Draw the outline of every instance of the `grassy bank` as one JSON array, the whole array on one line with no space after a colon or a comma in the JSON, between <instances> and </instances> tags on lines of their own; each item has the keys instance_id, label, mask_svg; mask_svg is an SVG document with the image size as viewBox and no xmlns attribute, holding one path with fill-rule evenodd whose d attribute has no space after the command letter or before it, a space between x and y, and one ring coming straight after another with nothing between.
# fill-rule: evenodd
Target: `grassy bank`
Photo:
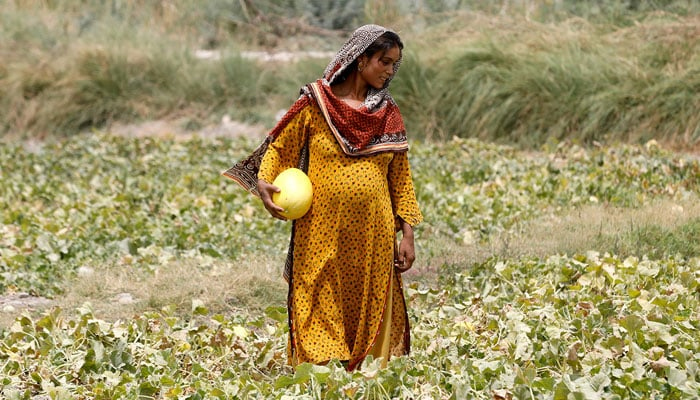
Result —
<instances>
[{"instance_id":1,"label":"grassy bank","mask_svg":"<svg viewBox=\"0 0 700 400\"><path fill-rule=\"evenodd\" d=\"M408 45L406 60L392 88L415 139L448 139L455 136L539 146L550 140L573 140L581 143L604 142L645 142L651 138L694 146L700 138L700 56L699 17L668 12L628 14L618 25L602 19L563 18L562 11L542 14L538 20L511 10L507 15L472 12L394 14L368 4L361 19L369 20L372 14L383 15L402 33ZM58 1L53 8L41 2L20 7L8 2L2 6L2 35L11 39L0 43L0 107L7 111L0 122L2 137L33 137L66 136L95 127L106 127L113 123L167 118L193 130L226 116L271 127L276 113L293 102L299 85L318 76L327 60L314 60L288 64L262 63L240 57L241 49L336 49L344 34L321 27L288 25L255 37L268 39L252 41L248 27L257 20L259 30L271 22L265 14L241 16L235 5L213 2L198 8L176 2L169 6L158 1L139 8L132 2L114 3L111 8L94 3L78 9ZM194 56L197 49L214 47L223 57L205 61Z\"/></svg>"}]
</instances>

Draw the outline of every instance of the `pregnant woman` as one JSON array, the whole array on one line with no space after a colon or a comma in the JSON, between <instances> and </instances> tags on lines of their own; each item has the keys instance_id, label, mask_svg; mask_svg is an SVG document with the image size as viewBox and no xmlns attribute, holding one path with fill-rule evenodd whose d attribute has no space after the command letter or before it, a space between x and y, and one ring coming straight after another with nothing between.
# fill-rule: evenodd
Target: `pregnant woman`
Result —
<instances>
[{"instance_id":1,"label":"pregnant woman","mask_svg":"<svg viewBox=\"0 0 700 400\"><path fill-rule=\"evenodd\" d=\"M323 364L333 359L341 360L349 370L355 369L369 353L383 360L384 366L390 357L408 354L410 343L409 327L400 273L410 268L415 258L413 229L422 219L416 200L407 154L408 147L403 119L387 89L401 62L403 43L395 32L376 25L367 25L357 29L326 68L322 78L303 87L300 96L255 153L225 173L261 198L272 217L283 219L282 208L273 203L272 194L280 190L271 184L283 170L304 164L313 187L313 198L310 210L294 223L285 274L289 284L288 309L290 326L288 361L293 365L304 362Z\"/></svg>"}]
</instances>

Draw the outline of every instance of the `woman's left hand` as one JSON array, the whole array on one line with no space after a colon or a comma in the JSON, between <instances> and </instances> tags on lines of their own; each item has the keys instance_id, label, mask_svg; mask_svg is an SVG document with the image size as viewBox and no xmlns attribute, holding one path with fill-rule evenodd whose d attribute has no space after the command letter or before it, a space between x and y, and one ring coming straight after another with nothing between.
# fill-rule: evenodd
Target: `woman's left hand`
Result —
<instances>
[{"instance_id":1,"label":"woman's left hand","mask_svg":"<svg viewBox=\"0 0 700 400\"><path fill-rule=\"evenodd\" d=\"M415 259L415 253L413 229L408 223L401 221L402 238L398 246L397 253L395 256L395 266L399 272L404 272L410 269Z\"/></svg>"}]
</instances>

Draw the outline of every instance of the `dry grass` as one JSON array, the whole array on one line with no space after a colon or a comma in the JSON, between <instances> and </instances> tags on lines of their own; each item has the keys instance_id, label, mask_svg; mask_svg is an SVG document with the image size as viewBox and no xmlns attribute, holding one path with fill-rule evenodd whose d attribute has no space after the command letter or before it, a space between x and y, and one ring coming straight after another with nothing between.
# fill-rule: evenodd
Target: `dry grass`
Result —
<instances>
[{"instance_id":1,"label":"dry grass","mask_svg":"<svg viewBox=\"0 0 700 400\"><path fill-rule=\"evenodd\" d=\"M700 201L696 198L681 202L664 200L636 209L611 207L604 205L591 205L566 212L560 215L551 215L525 223L517 234L506 234L495 237L487 244L465 246L456 244L442 245L440 249L431 249L432 244L424 243L424 251L432 250L434 254L440 254L419 265L413 275L420 279L426 279L429 273L435 273L443 265L453 265L462 268L483 262L490 257L516 258L523 257L545 257L555 254L580 254L591 250L603 253L607 252L621 256L626 256L628 252L650 250L649 243L644 243L644 232L657 230L668 233L675 240L682 241L681 233L677 230L687 225L700 230ZM689 241L688 245L691 250L698 247ZM642 257L646 254L635 254L635 256Z\"/></svg>"},{"instance_id":2,"label":"dry grass","mask_svg":"<svg viewBox=\"0 0 700 400\"><path fill-rule=\"evenodd\" d=\"M174 262L153 272L138 269L128 266L100 265L89 271L85 271L66 285L67 293L54 299L52 304L65 310L74 310L88 302L96 317L108 321L130 318L146 311L173 310L180 315L187 315L191 310L193 300L200 300L211 313L233 314L241 310L263 310L269 306L284 306L286 299L286 284L281 275L281 266L284 260L269 258L241 257L239 261L232 263L215 262L207 265L199 265L191 260ZM9 326L23 309L13 313L0 313L0 327Z\"/></svg>"},{"instance_id":3,"label":"dry grass","mask_svg":"<svg viewBox=\"0 0 700 400\"><path fill-rule=\"evenodd\" d=\"M112 267L102 268L94 273L77 279L69 292L57 302L66 309L71 309L87 301L91 302L96 315L106 319L124 318L148 310L159 310L165 307L175 307L178 313L186 313L190 311L193 300L201 300L211 313L229 313L241 309L263 309L271 305L284 305L286 290L279 266L283 263L279 260L263 260L255 261L243 259L234 264L230 264L217 262L209 266L201 266L189 261L175 262L152 273L135 271L131 268L121 269ZM135 301L129 304L121 304L118 300L120 293L129 293Z\"/></svg>"},{"instance_id":4,"label":"dry grass","mask_svg":"<svg viewBox=\"0 0 700 400\"><path fill-rule=\"evenodd\" d=\"M620 241L630 240L638 230L647 227L654 227L671 231L678 227L691 223L700 217L700 204L697 200L679 203L669 200L663 200L639 209L620 208L601 205L588 206L574 210L562 216L551 216L530 222L524 228L522 233L512 241L502 240L499 251L506 255L543 257L552 254L571 254L585 252L589 250L616 253L615 247L620 245ZM641 257L645 254L637 254Z\"/></svg>"}]
</instances>

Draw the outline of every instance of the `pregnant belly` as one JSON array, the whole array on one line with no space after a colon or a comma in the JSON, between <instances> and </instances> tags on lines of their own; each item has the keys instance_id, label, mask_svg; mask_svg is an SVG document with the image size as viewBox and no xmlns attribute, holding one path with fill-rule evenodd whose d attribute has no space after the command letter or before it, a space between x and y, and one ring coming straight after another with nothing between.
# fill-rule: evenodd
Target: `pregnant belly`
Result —
<instances>
[{"instance_id":1,"label":"pregnant belly","mask_svg":"<svg viewBox=\"0 0 700 400\"><path fill-rule=\"evenodd\" d=\"M376 212L377 207L382 209L388 207L389 211L391 210L388 186L386 179L376 174L363 174L355 172L354 174L342 174L336 179L326 179L318 184L314 185L314 207L328 207L335 210L358 209L364 209L369 213Z\"/></svg>"}]
</instances>

